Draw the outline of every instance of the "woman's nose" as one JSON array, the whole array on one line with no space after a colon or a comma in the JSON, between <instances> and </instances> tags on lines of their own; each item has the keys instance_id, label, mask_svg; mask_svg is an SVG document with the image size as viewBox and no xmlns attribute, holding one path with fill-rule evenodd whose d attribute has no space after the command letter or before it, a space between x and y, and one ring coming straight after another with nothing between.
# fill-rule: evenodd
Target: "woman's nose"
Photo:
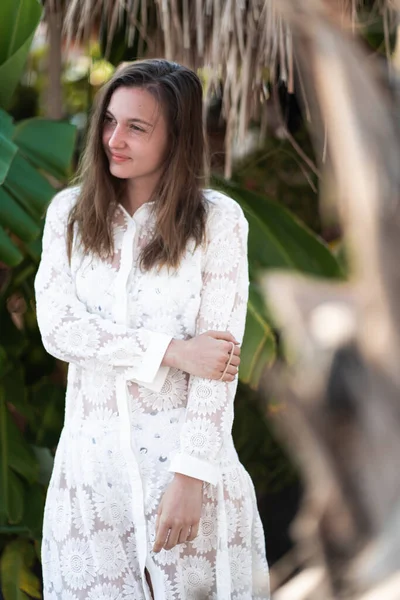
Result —
<instances>
[{"instance_id":1,"label":"woman's nose","mask_svg":"<svg viewBox=\"0 0 400 600\"><path fill-rule=\"evenodd\" d=\"M108 144L110 148L118 148L123 147L125 143L123 138L123 134L119 126L117 125L114 130L110 138L109 139Z\"/></svg>"}]
</instances>

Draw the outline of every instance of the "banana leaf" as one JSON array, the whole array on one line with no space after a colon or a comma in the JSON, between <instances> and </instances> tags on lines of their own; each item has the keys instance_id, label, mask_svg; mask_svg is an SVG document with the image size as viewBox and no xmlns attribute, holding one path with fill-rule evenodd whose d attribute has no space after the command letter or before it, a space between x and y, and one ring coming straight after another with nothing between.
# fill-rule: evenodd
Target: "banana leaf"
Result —
<instances>
[{"instance_id":1,"label":"banana leaf","mask_svg":"<svg viewBox=\"0 0 400 600\"><path fill-rule=\"evenodd\" d=\"M264 196L248 190L239 186L233 182L214 176L213 180L216 186L233 198L241 205L249 222L249 261L252 267L261 269L275 268L292 270L326 278L340 278L344 276L339 263L325 242L309 229L294 215L281 205Z\"/></svg>"},{"instance_id":2,"label":"banana leaf","mask_svg":"<svg viewBox=\"0 0 400 600\"><path fill-rule=\"evenodd\" d=\"M9 106L11 100L15 89L20 79L28 54L35 31L39 23L42 11L40 3L36 0L13 0L11 1L3 0L0 4L0 20L2 31L0 38L0 80L2 84L0 87L0 107L5 108Z\"/></svg>"}]
</instances>

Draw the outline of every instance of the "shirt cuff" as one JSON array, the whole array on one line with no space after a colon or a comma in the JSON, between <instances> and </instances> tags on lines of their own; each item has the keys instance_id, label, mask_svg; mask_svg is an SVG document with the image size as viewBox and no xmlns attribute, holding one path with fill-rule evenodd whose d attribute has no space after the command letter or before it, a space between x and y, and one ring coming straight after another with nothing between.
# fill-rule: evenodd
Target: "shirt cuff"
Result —
<instances>
[{"instance_id":1,"label":"shirt cuff","mask_svg":"<svg viewBox=\"0 0 400 600\"><path fill-rule=\"evenodd\" d=\"M131 381L133 381L139 385L148 389L154 392L160 392L164 384L170 369L170 367L165 366L161 366L157 372L152 382L147 382L141 381L135 378L132 378Z\"/></svg>"},{"instance_id":2,"label":"shirt cuff","mask_svg":"<svg viewBox=\"0 0 400 600\"><path fill-rule=\"evenodd\" d=\"M170 464L169 471L178 473L202 480L216 486L218 482L220 474L220 469L216 466L188 454L177 454L171 459Z\"/></svg>"},{"instance_id":3,"label":"shirt cuff","mask_svg":"<svg viewBox=\"0 0 400 600\"><path fill-rule=\"evenodd\" d=\"M164 333L151 332L150 342L147 349L143 355L140 363L137 367L127 368L125 371L125 380L133 380L140 384L153 389L148 385L155 386L154 391L160 391L168 373L170 367L162 367L161 364L167 349L173 337Z\"/></svg>"}]
</instances>

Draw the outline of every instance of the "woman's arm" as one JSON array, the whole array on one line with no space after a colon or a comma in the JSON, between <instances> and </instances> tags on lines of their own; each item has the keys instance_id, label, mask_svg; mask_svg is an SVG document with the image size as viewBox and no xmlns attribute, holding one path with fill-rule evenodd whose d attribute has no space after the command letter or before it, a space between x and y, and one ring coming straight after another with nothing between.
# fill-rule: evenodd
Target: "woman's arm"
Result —
<instances>
[{"instance_id":1,"label":"woman's arm","mask_svg":"<svg viewBox=\"0 0 400 600\"><path fill-rule=\"evenodd\" d=\"M124 375L127 380L133 379L150 383L155 379L167 349L173 336L147 330L143 327L129 328L88 312L85 306L76 296L75 285L71 272L66 250L66 230L68 216L74 194L73 190L68 189L56 195L48 208L44 229L42 258L35 280L37 319L44 346L48 352L57 358L87 368L104 370Z\"/></svg>"},{"instance_id":2,"label":"woman's arm","mask_svg":"<svg viewBox=\"0 0 400 600\"><path fill-rule=\"evenodd\" d=\"M240 343L243 338L247 308L249 282L247 252L248 224L241 209L237 204L229 213L224 215L224 222L219 225L223 229L214 236L208 247L204 269L202 295L196 330L196 336L210 329L229 330ZM226 382L191 376L189 381L186 417L181 431L179 452L171 458L171 471L216 484L219 475L218 456L226 436L230 436L233 418L233 403L237 387L237 378Z\"/></svg>"},{"instance_id":3,"label":"woman's arm","mask_svg":"<svg viewBox=\"0 0 400 600\"><path fill-rule=\"evenodd\" d=\"M226 436L230 435L233 417L233 403L237 385L237 378L221 381L215 381L196 376L190 376L188 398L185 422L181 431L179 452L171 460L170 471L175 472L175 477L165 492L159 505L154 552L172 548L175 544L193 540L197 536L202 504L202 480L216 485L219 475L218 456ZM234 205L233 214L224 215L223 230L213 237L208 247L204 271L201 303L197 323L197 336L210 329L229 330L240 342L243 338L247 308L249 279L248 274L247 247L248 224L239 205Z\"/></svg>"}]
</instances>

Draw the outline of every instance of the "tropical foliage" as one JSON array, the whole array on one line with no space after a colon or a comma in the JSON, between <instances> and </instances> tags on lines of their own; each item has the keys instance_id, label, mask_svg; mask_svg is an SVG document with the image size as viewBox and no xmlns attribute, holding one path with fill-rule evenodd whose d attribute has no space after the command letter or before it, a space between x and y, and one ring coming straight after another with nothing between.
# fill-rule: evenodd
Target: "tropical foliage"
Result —
<instances>
[{"instance_id":1,"label":"tropical foliage","mask_svg":"<svg viewBox=\"0 0 400 600\"><path fill-rule=\"evenodd\" d=\"M2 25L2 35L0 41L0 147L0 331L0 569L1 590L6 600L41 597L40 578L32 569L38 561L44 498L52 463L50 448L56 444L62 418L63 384L51 382L46 375L54 379L55 363L45 352L40 343L35 319L33 297L33 279L41 249L41 235L44 210L56 190L50 182L66 180L70 173L70 162L74 144L74 128L67 123L53 122L43 119L32 119L15 124L6 111L22 73L29 48L41 15L41 7L36 0L4 0L0 6L0 21ZM21 319L21 307L25 313Z\"/></svg>"}]
</instances>

